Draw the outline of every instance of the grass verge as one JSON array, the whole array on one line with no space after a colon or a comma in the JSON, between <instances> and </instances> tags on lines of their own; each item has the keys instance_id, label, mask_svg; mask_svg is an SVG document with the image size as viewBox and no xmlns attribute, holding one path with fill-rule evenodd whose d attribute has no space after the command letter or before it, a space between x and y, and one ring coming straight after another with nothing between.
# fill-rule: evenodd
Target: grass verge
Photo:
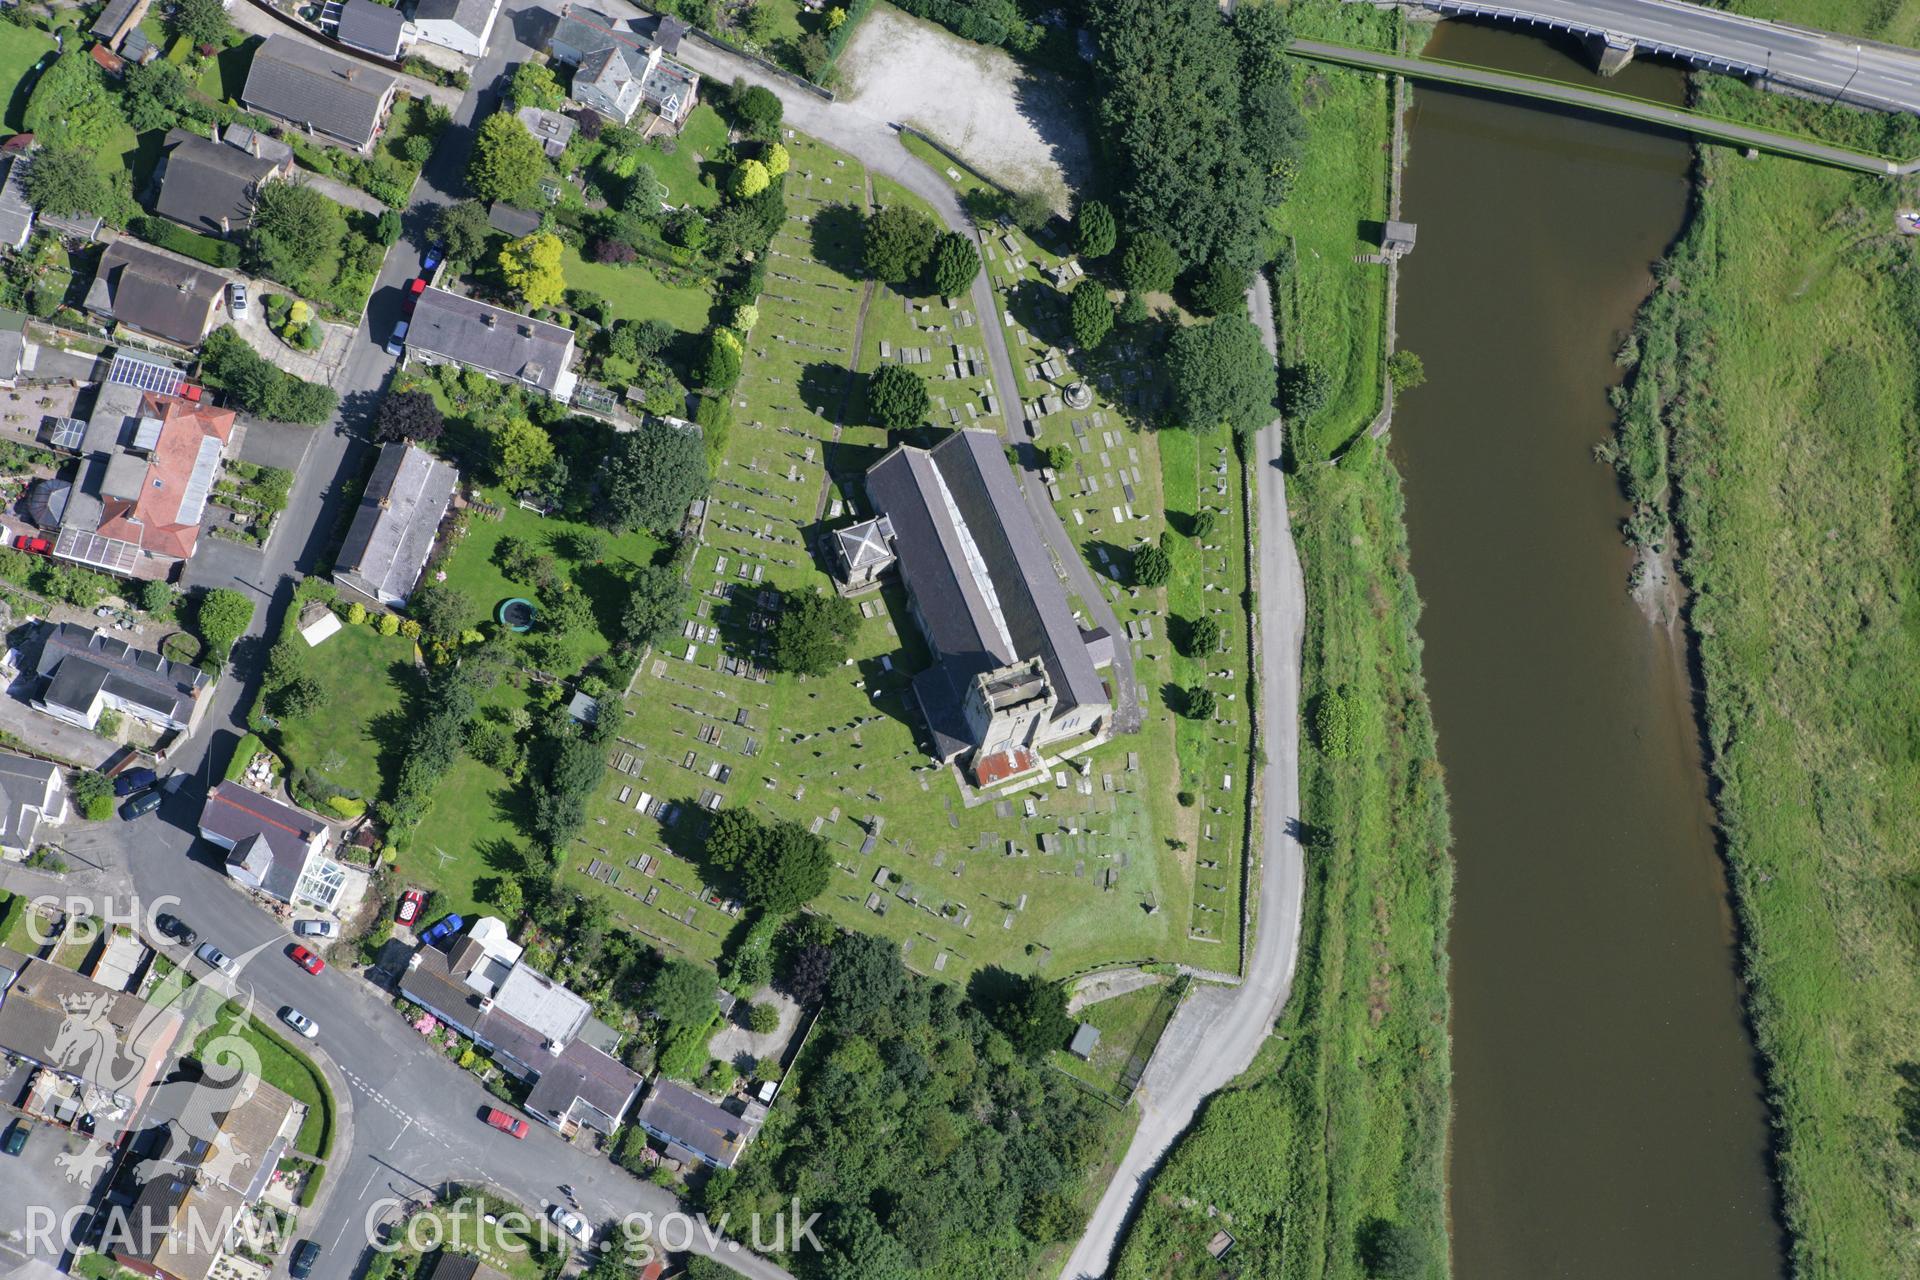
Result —
<instances>
[{"instance_id":1,"label":"grass verge","mask_svg":"<svg viewBox=\"0 0 1920 1280\"><path fill-rule=\"evenodd\" d=\"M330 1154L334 1133L335 1099L318 1066L250 1015L235 1023L241 1007L230 1002L221 1012L221 1017L203 1030L191 1050L196 1057L207 1052L215 1039L235 1033L259 1055L259 1077L306 1107L307 1111L293 1145L299 1152L323 1160Z\"/></svg>"}]
</instances>

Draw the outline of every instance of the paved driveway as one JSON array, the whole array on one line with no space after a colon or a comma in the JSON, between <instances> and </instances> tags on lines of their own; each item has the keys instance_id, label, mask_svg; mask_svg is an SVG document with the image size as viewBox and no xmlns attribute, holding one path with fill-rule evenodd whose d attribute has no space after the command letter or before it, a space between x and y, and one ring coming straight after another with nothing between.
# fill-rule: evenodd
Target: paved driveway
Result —
<instances>
[{"instance_id":1,"label":"paved driveway","mask_svg":"<svg viewBox=\"0 0 1920 1280\"><path fill-rule=\"evenodd\" d=\"M24 1083L24 1076L9 1077L5 1107L0 1107L0 1128L23 1123L31 1130L26 1146L18 1157L0 1155L0 1260L14 1264L31 1257L58 1266L96 1188L109 1173L107 1149L91 1139L55 1125L22 1119L14 1107L13 1083Z\"/></svg>"}]
</instances>

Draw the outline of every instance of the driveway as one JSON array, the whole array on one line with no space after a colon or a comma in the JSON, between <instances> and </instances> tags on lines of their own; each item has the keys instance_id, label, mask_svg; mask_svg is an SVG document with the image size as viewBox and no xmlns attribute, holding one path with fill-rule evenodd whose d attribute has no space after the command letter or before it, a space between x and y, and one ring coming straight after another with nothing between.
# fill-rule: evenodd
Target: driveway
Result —
<instances>
[{"instance_id":1,"label":"driveway","mask_svg":"<svg viewBox=\"0 0 1920 1280\"><path fill-rule=\"evenodd\" d=\"M110 1154L99 1142L47 1122L22 1119L13 1106L12 1083L25 1081L23 1073L9 1077L7 1105L0 1107L0 1128L22 1123L30 1128L27 1144L18 1157L0 1156L0 1261L10 1265L32 1258L59 1266L70 1241L71 1229L80 1224L95 1189L109 1174ZM64 1229L46 1233L44 1223L47 1210Z\"/></svg>"}]
</instances>

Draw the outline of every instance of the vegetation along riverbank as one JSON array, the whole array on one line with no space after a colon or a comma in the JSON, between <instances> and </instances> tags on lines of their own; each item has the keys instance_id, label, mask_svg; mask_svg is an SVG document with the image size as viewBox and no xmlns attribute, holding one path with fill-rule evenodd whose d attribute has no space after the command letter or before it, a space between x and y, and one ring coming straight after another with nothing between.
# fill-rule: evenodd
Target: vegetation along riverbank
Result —
<instances>
[{"instance_id":1,"label":"vegetation along riverbank","mask_svg":"<svg viewBox=\"0 0 1920 1280\"><path fill-rule=\"evenodd\" d=\"M1645 546L1673 540L1702 682L1704 732L1742 933L1752 1017L1776 1118L1776 1155L1797 1276L1859 1278L1920 1274L1920 883L1911 858L1920 841L1920 707L1920 542L1915 525L1920 456L1915 241L1896 233L1895 210L1915 202L1914 186L1710 147L1701 151L1693 212L1622 355L1634 368L1622 393L1615 457L1635 509L1628 535ZM1832 110L1755 94L1720 77L1696 84L1703 106L1725 113ZM1912 123L1854 114L1850 127L1885 149L1912 153Z\"/></svg>"}]
</instances>

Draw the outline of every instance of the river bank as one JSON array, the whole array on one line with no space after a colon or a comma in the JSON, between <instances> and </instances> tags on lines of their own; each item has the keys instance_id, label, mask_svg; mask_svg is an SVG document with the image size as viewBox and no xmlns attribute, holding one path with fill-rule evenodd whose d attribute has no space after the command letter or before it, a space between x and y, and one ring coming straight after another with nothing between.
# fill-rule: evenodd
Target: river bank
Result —
<instances>
[{"instance_id":1,"label":"river bank","mask_svg":"<svg viewBox=\"0 0 1920 1280\"><path fill-rule=\"evenodd\" d=\"M1912 184L1852 178L1823 169L1702 148L1689 221L1636 325L1615 446L1641 541L1670 540L1689 596L1686 615L1699 673L1703 731L1741 928L1750 1010L1776 1124L1775 1150L1796 1275L1850 1280L1920 1274L1920 963L1920 887L1911 852L1920 845L1920 704L1920 534L1915 515L1920 488L1920 314L1913 243L1893 232L1893 212L1916 197ZM1742 110L1745 89L1705 77L1695 90L1712 109Z\"/></svg>"}]
</instances>

